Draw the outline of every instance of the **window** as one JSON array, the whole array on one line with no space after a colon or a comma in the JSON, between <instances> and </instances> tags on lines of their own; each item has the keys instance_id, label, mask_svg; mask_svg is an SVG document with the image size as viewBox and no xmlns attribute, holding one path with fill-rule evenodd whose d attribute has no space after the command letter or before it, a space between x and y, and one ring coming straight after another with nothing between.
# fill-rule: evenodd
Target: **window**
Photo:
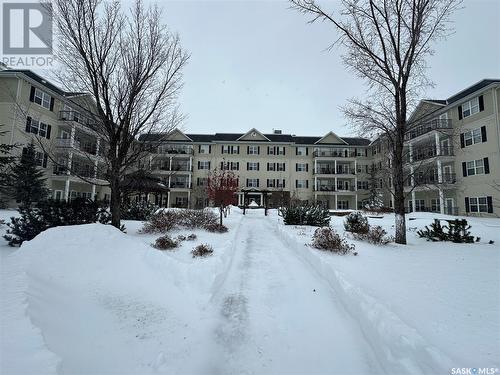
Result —
<instances>
[{"instance_id":1,"label":"window","mask_svg":"<svg viewBox=\"0 0 500 375\"><path fill-rule=\"evenodd\" d=\"M416 199L418 200L415 200L416 211L424 211L425 209L425 200L421 199Z\"/></svg>"},{"instance_id":2,"label":"window","mask_svg":"<svg viewBox=\"0 0 500 375\"><path fill-rule=\"evenodd\" d=\"M248 146L247 153L250 155L258 155L259 153L259 146Z\"/></svg>"},{"instance_id":3,"label":"window","mask_svg":"<svg viewBox=\"0 0 500 375\"><path fill-rule=\"evenodd\" d=\"M297 163L296 166L296 171L301 172L307 172L308 170L308 164L306 163Z\"/></svg>"},{"instance_id":4,"label":"window","mask_svg":"<svg viewBox=\"0 0 500 375\"><path fill-rule=\"evenodd\" d=\"M221 162L220 165L221 170L239 170L239 162Z\"/></svg>"},{"instance_id":5,"label":"window","mask_svg":"<svg viewBox=\"0 0 500 375\"><path fill-rule=\"evenodd\" d=\"M358 181L357 184L357 188L359 189L368 190L369 188L369 182L367 181Z\"/></svg>"},{"instance_id":6,"label":"window","mask_svg":"<svg viewBox=\"0 0 500 375\"><path fill-rule=\"evenodd\" d=\"M259 180L257 179L247 179L246 182L246 186L249 187L259 187Z\"/></svg>"},{"instance_id":7,"label":"window","mask_svg":"<svg viewBox=\"0 0 500 375\"><path fill-rule=\"evenodd\" d=\"M468 175L484 174L484 161L483 159L480 159L476 160L467 162L467 175L470 176Z\"/></svg>"},{"instance_id":8,"label":"window","mask_svg":"<svg viewBox=\"0 0 500 375\"><path fill-rule=\"evenodd\" d=\"M284 188L285 186L285 179L267 179L267 187L270 188Z\"/></svg>"},{"instance_id":9,"label":"window","mask_svg":"<svg viewBox=\"0 0 500 375\"><path fill-rule=\"evenodd\" d=\"M279 171L285 171L285 163L276 163L276 170Z\"/></svg>"},{"instance_id":10,"label":"window","mask_svg":"<svg viewBox=\"0 0 500 375\"><path fill-rule=\"evenodd\" d=\"M197 181L197 186L207 186L208 180L207 178L199 178L198 176Z\"/></svg>"},{"instance_id":11,"label":"window","mask_svg":"<svg viewBox=\"0 0 500 375\"><path fill-rule=\"evenodd\" d=\"M464 140L465 146L469 146L473 144L481 143L482 139L481 128L480 128L465 132L464 133Z\"/></svg>"},{"instance_id":12,"label":"window","mask_svg":"<svg viewBox=\"0 0 500 375\"><path fill-rule=\"evenodd\" d=\"M198 161L198 169L201 170L209 170L210 168L210 161Z\"/></svg>"},{"instance_id":13,"label":"window","mask_svg":"<svg viewBox=\"0 0 500 375\"><path fill-rule=\"evenodd\" d=\"M337 209L349 209L349 201L345 200L338 200L337 205Z\"/></svg>"},{"instance_id":14,"label":"window","mask_svg":"<svg viewBox=\"0 0 500 375\"><path fill-rule=\"evenodd\" d=\"M296 188L303 189L309 188L308 187L308 180L296 180Z\"/></svg>"},{"instance_id":15,"label":"window","mask_svg":"<svg viewBox=\"0 0 500 375\"><path fill-rule=\"evenodd\" d=\"M50 110L51 104L50 106L51 100L51 96L42 91L37 88L36 88L34 93L34 97L33 101L38 104L45 108Z\"/></svg>"},{"instance_id":16,"label":"window","mask_svg":"<svg viewBox=\"0 0 500 375\"><path fill-rule=\"evenodd\" d=\"M248 162L247 165L247 170L250 171L258 171L259 169L259 163L257 162Z\"/></svg>"},{"instance_id":17,"label":"window","mask_svg":"<svg viewBox=\"0 0 500 375\"><path fill-rule=\"evenodd\" d=\"M50 139L51 127L51 126L39 121L32 118L28 116L26 120L26 126L25 131L45 138Z\"/></svg>"},{"instance_id":18,"label":"window","mask_svg":"<svg viewBox=\"0 0 500 375\"><path fill-rule=\"evenodd\" d=\"M439 212L440 210L440 200L438 199L435 198L431 199L431 211L434 212Z\"/></svg>"},{"instance_id":19,"label":"window","mask_svg":"<svg viewBox=\"0 0 500 375\"><path fill-rule=\"evenodd\" d=\"M471 197L470 199L469 197L469 202L470 212L488 212L488 206L487 197Z\"/></svg>"},{"instance_id":20,"label":"window","mask_svg":"<svg viewBox=\"0 0 500 375\"><path fill-rule=\"evenodd\" d=\"M210 145L199 145L199 153L202 154L209 154L211 150L211 149Z\"/></svg>"},{"instance_id":21,"label":"window","mask_svg":"<svg viewBox=\"0 0 500 375\"><path fill-rule=\"evenodd\" d=\"M307 149L307 147L303 146L299 146L297 147L296 148L296 155L300 156L304 156L308 154Z\"/></svg>"},{"instance_id":22,"label":"window","mask_svg":"<svg viewBox=\"0 0 500 375\"><path fill-rule=\"evenodd\" d=\"M267 163L267 171L276 171L276 163Z\"/></svg>"},{"instance_id":23,"label":"window","mask_svg":"<svg viewBox=\"0 0 500 375\"><path fill-rule=\"evenodd\" d=\"M222 148L222 154L239 154L239 146L227 145L223 145Z\"/></svg>"},{"instance_id":24,"label":"window","mask_svg":"<svg viewBox=\"0 0 500 375\"><path fill-rule=\"evenodd\" d=\"M268 155L285 155L285 146L268 146Z\"/></svg>"},{"instance_id":25,"label":"window","mask_svg":"<svg viewBox=\"0 0 500 375\"><path fill-rule=\"evenodd\" d=\"M480 111L479 104L479 99L480 98L476 97L463 104L462 105L462 114L463 118L465 118L477 113Z\"/></svg>"}]
</instances>

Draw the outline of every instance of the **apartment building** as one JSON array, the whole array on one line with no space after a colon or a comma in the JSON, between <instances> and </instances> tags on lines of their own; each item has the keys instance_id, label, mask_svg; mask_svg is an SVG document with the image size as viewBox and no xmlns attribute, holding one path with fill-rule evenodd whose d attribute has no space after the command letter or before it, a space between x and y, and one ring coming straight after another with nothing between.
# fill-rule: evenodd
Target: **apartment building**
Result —
<instances>
[{"instance_id":1,"label":"apartment building","mask_svg":"<svg viewBox=\"0 0 500 375\"><path fill-rule=\"evenodd\" d=\"M484 79L445 100L422 100L409 118L410 128L405 137L405 176L407 176L405 190L407 194L405 205L408 212L417 211L428 211L448 214L498 216L500 212L500 101L499 95L500 79ZM391 156L383 136L371 144L374 164L390 171ZM390 173L383 173L380 177L384 193L384 201L390 207L392 203Z\"/></svg>"},{"instance_id":2,"label":"apartment building","mask_svg":"<svg viewBox=\"0 0 500 375\"><path fill-rule=\"evenodd\" d=\"M140 141L153 143L158 142L157 152L150 158L150 168L154 174L164 178L164 183L170 187L170 192L162 204L168 206L203 206L206 202L202 193L210 170L217 168L232 170L239 180L238 204L242 205L245 191L248 205L252 201L262 206L264 194L269 194L270 204L275 206L284 201L295 200L320 203L331 209L359 209L368 196L367 171L372 161L367 152L371 140L354 137L340 137L331 132L323 136L297 136L283 133L277 129L271 134L264 134L255 128L243 133L185 134L177 128L165 139L165 135L150 135L140 138Z\"/></svg>"},{"instance_id":3,"label":"apartment building","mask_svg":"<svg viewBox=\"0 0 500 375\"><path fill-rule=\"evenodd\" d=\"M105 165L103 155L105 148L100 136L95 130L95 121L88 109L93 104L87 94L66 92L32 71L11 69L0 65L0 132L0 142L4 144L15 144L14 155L20 155L29 143L33 143L37 150L36 156L40 167L45 171L47 186L52 197L56 199L68 199L79 197L106 199L110 196L102 175Z\"/></svg>"}]
</instances>

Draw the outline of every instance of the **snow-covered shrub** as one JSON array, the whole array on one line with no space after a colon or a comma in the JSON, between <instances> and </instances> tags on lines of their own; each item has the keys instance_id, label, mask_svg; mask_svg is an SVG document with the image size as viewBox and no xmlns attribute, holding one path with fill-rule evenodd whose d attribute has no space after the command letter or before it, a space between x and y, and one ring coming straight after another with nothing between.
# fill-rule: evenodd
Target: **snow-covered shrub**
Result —
<instances>
[{"instance_id":1,"label":"snow-covered shrub","mask_svg":"<svg viewBox=\"0 0 500 375\"><path fill-rule=\"evenodd\" d=\"M214 224L210 224L206 226L205 227L206 230L210 232L217 233L224 233L228 231L228 228L224 225L218 224L220 223L216 223Z\"/></svg>"},{"instance_id":2,"label":"snow-covered shrub","mask_svg":"<svg viewBox=\"0 0 500 375\"><path fill-rule=\"evenodd\" d=\"M361 235L363 240L364 239L365 239L370 243L378 245L385 245L393 241L393 239L391 236L387 236L387 232L380 226L370 226L368 232L365 234Z\"/></svg>"},{"instance_id":3,"label":"snow-covered shrub","mask_svg":"<svg viewBox=\"0 0 500 375\"><path fill-rule=\"evenodd\" d=\"M191 251L191 253L193 258L198 257L202 257L209 256L213 254L213 248L208 244L201 244L197 246Z\"/></svg>"},{"instance_id":4,"label":"snow-covered shrub","mask_svg":"<svg viewBox=\"0 0 500 375\"><path fill-rule=\"evenodd\" d=\"M440 220L438 219L434 219L434 222L430 224L430 228L426 226L423 230L421 230L417 231L418 236L422 238L426 238L429 241L446 241L447 239L447 235L444 231L444 227L441 224Z\"/></svg>"},{"instance_id":5,"label":"snow-covered shrub","mask_svg":"<svg viewBox=\"0 0 500 375\"><path fill-rule=\"evenodd\" d=\"M156 249L163 250L169 250L177 247L178 246L178 242L174 240L169 236L168 235L164 235L156 239L154 244L153 245Z\"/></svg>"},{"instance_id":6,"label":"snow-covered shrub","mask_svg":"<svg viewBox=\"0 0 500 375\"><path fill-rule=\"evenodd\" d=\"M217 224L218 218L216 214L212 210L208 209L204 209L200 210L180 210L176 212L179 217L179 225L190 229L201 228L205 228L210 225Z\"/></svg>"},{"instance_id":7,"label":"snow-covered shrub","mask_svg":"<svg viewBox=\"0 0 500 375\"><path fill-rule=\"evenodd\" d=\"M302 205L304 206L287 207L281 208L280 214L283 218L284 224L287 225L300 225L321 226L325 226L329 224L330 218L329 210L321 206Z\"/></svg>"},{"instance_id":8,"label":"snow-covered shrub","mask_svg":"<svg viewBox=\"0 0 500 375\"><path fill-rule=\"evenodd\" d=\"M329 227L323 227L315 230L312 241L311 246L318 249L325 250L333 252L344 255L349 253L356 249L354 245L350 244L333 229Z\"/></svg>"},{"instance_id":9,"label":"snow-covered shrub","mask_svg":"<svg viewBox=\"0 0 500 375\"><path fill-rule=\"evenodd\" d=\"M189 235L188 235L186 239L186 240L191 241L195 240L197 239L197 235L193 233Z\"/></svg>"},{"instance_id":10,"label":"snow-covered shrub","mask_svg":"<svg viewBox=\"0 0 500 375\"><path fill-rule=\"evenodd\" d=\"M186 240L186 236L184 235L178 235L176 239L178 242L181 242Z\"/></svg>"},{"instance_id":11,"label":"snow-covered shrub","mask_svg":"<svg viewBox=\"0 0 500 375\"><path fill-rule=\"evenodd\" d=\"M8 241L11 246L21 245L25 241L31 240L37 235L46 229L58 226L75 225L93 223L97 222L108 223L110 216L105 208L101 207L99 202L81 198L77 198L69 202L63 201L49 200L37 202L35 206L26 207L22 206L18 208L21 217L12 218L8 226L7 234L3 237Z\"/></svg>"},{"instance_id":12,"label":"snow-covered shrub","mask_svg":"<svg viewBox=\"0 0 500 375\"><path fill-rule=\"evenodd\" d=\"M345 220L344 225L345 230L352 233L361 234L366 234L369 230L369 226L367 217L363 216L361 212L356 211L351 213L347 216Z\"/></svg>"},{"instance_id":13,"label":"snow-covered shrub","mask_svg":"<svg viewBox=\"0 0 500 375\"><path fill-rule=\"evenodd\" d=\"M157 211L159 207L152 203L143 201L138 202L134 201L129 203L123 202L121 205L121 219L128 220L139 220L143 221L147 220Z\"/></svg>"},{"instance_id":14,"label":"snow-covered shrub","mask_svg":"<svg viewBox=\"0 0 500 375\"><path fill-rule=\"evenodd\" d=\"M145 223L140 231L142 233L165 233L171 230L177 226L179 222L179 216L177 211L171 210L163 210L157 212L151 216L149 220Z\"/></svg>"}]
</instances>

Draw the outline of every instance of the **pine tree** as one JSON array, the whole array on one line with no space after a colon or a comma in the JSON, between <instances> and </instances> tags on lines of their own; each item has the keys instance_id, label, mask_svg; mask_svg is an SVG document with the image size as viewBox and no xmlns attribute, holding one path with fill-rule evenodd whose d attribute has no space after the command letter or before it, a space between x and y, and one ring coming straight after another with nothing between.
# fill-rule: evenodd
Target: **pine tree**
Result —
<instances>
[{"instance_id":1,"label":"pine tree","mask_svg":"<svg viewBox=\"0 0 500 375\"><path fill-rule=\"evenodd\" d=\"M383 207L383 201L380 192L377 187L377 178L378 176L377 171L374 165L372 165L369 171L369 177L368 181L369 185L369 195L368 202L366 206L367 209L377 209Z\"/></svg>"},{"instance_id":2,"label":"pine tree","mask_svg":"<svg viewBox=\"0 0 500 375\"><path fill-rule=\"evenodd\" d=\"M11 168L11 172L9 178L9 188L10 196L22 205L30 207L33 202L37 202L46 198L48 192L45 186L45 179L43 170L38 165L36 157L36 152L33 143L31 143L24 149L21 157Z\"/></svg>"},{"instance_id":3,"label":"pine tree","mask_svg":"<svg viewBox=\"0 0 500 375\"><path fill-rule=\"evenodd\" d=\"M11 155L11 151L17 146L13 145L5 144L0 144L0 192L3 195L8 195L9 190L10 172L10 165L14 162L15 158ZM0 131L0 136L2 136L7 132L3 131Z\"/></svg>"}]
</instances>

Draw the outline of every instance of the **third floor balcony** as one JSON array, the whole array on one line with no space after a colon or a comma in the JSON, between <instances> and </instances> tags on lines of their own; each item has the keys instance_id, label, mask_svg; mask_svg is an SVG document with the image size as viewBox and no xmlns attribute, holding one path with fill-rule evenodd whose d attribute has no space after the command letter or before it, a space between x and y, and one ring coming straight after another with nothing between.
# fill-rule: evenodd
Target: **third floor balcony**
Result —
<instances>
[{"instance_id":1,"label":"third floor balcony","mask_svg":"<svg viewBox=\"0 0 500 375\"><path fill-rule=\"evenodd\" d=\"M406 132L405 137L405 141L409 141L422 135L430 132L434 130L452 129L452 119L432 119L434 120L425 121L413 126Z\"/></svg>"}]
</instances>

